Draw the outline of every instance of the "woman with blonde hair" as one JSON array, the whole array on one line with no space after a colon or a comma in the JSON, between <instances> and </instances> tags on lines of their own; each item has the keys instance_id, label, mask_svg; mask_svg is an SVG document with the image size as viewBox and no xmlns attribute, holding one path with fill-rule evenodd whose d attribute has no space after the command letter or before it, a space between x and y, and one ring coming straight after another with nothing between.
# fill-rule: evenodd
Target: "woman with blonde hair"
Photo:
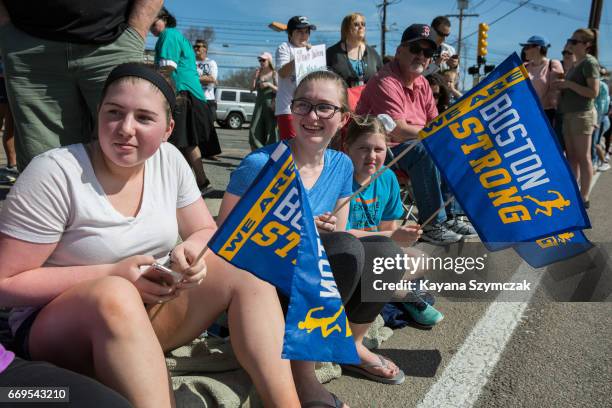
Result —
<instances>
[{"instance_id":1,"label":"woman with blonde hair","mask_svg":"<svg viewBox=\"0 0 612 408\"><path fill-rule=\"evenodd\" d=\"M372 46L367 45L365 36L366 26L365 18L363 14L356 12L348 15L343 19L341 26L341 40L337 43L329 48L326 53L327 63L330 68L344 79L349 87L360 86L365 84L383 65L380 56Z\"/></svg>"},{"instance_id":2,"label":"woman with blonde hair","mask_svg":"<svg viewBox=\"0 0 612 408\"><path fill-rule=\"evenodd\" d=\"M597 30L586 28L582 28L575 31L567 41L566 48L574 54L576 59L574 66L566 73L565 78L561 78L555 81L555 86L561 90L561 98L559 104L559 109L563 115L563 137L566 147L568 160L571 168L579 183L582 197L586 208L589 207L589 193L593 172L591 152L592 135L596 119L596 113L594 107L594 100L599 92L599 65L597 59Z\"/></svg>"},{"instance_id":3,"label":"woman with blonde hair","mask_svg":"<svg viewBox=\"0 0 612 408\"><path fill-rule=\"evenodd\" d=\"M252 150L256 150L264 146L278 141L278 134L276 128L276 120L274 114L274 101L277 89L277 74L274 68L272 60L272 55L268 52L264 52L257 57L260 65L256 70L252 81L251 90L257 92L257 96L249 132L249 143Z\"/></svg>"}]
</instances>

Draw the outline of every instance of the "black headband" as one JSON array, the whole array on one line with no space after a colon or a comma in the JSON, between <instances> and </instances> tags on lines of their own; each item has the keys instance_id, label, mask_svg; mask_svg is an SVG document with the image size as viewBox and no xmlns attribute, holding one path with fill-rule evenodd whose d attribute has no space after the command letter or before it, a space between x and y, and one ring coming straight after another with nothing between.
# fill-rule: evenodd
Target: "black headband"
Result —
<instances>
[{"instance_id":1,"label":"black headband","mask_svg":"<svg viewBox=\"0 0 612 408\"><path fill-rule=\"evenodd\" d=\"M153 69L141 63L124 63L113 69L106 80L103 90L104 95L109 85L118 79L124 77L137 77L148 81L157 87L168 101L171 110L174 110L176 99L173 89L163 76Z\"/></svg>"}]
</instances>

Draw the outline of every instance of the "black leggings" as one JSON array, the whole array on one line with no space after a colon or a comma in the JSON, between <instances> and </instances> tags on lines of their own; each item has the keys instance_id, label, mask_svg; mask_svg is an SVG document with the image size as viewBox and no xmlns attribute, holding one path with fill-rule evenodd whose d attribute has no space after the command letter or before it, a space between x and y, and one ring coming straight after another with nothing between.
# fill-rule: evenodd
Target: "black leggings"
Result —
<instances>
[{"instance_id":1,"label":"black leggings","mask_svg":"<svg viewBox=\"0 0 612 408\"><path fill-rule=\"evenodd\" d=\"M78 408L83 407L105 407L128 408L133 406L115 391L88 377L53 365L45 362L23 360L17 357L0 375L0 387L69 387L69 403L51 403L47 404L35 403L20 403L13 405L21 408L50 406L48 407L67 406ZM0 406L4 406L1 402Z\"/></svg>"},{"instance_id":2,"label":"black leggings","mask_svg":"<svg viewBox=\"0 0 612 408\"><path fill-rule=\"evenodd\" d=\"M361 278L366 274L372 274L374 258L381 257L394 257L398 254L403 255L402 249L393 242L390 238L382 236L373 236L358 238L346 232L321 233L321 240L326 252L349 321L358 324L365 324L373 322L387 302L363 302L361 294ZM402 278L404 270L385 270L386 281L398 281ZM283 309L286 314L288 300L285 296L279 294Z\"/></svg>"}]
</instances>

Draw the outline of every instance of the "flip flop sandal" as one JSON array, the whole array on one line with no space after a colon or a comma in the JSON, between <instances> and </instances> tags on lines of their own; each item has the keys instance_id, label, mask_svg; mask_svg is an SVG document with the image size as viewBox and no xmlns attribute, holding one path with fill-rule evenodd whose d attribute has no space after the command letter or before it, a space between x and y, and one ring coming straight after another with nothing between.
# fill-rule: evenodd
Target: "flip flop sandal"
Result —
<instances>
[{"instance_id":1,"label":"flip flop sandal","mask_svg":"<svg viewBox=\"0 0 612 408\"><path fill-rule=\"evenodd\" d=\"M317 407L330 408L342 408L344 404L343 403L334 393L331 393L331 397L332 396L334 401L334 405L324 401L310 401L302 405L301 404L301 408L313 408Z\"/></svg>"},{"instance_id":2,"label":"flip flop sandal","mask_svg":"<svg viewBox=\"0 0 612 408\"><path fill-rule=\"evenodd\" d=\"M395 376L390 378L378 375L372 373L367 370L369 368L374 368L379 367L388 368L388 361L382 355L376 354L380 360L380 364L374 363L363 364L357 365L342 365L342 368L348 371L356 373L369 379L380 383L396 385L402 384L405 380L405 375L401 368Z\"/></svg>"}]
</instances>

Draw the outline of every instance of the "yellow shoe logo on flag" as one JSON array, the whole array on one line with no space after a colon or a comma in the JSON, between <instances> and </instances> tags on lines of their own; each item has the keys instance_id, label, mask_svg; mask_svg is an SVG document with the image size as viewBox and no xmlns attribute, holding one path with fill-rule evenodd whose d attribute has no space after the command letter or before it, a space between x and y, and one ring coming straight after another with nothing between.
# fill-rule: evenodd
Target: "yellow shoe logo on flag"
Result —
<instances>
[{"instance_id":1,"label":"yellow shoe logo on flag","mask_svg":"<svg viewBox=\"0 0 612 408\"><path fill-rule=\"evenodd\" d=\"M548 190L548 193L557 195L557 198L552 200L544 201L539 200L528 195L522 197L533 202L540 207L535 210L535 214L544 214L550 218L553 214L553 210L557 209L562 212L564 208L570 206L570 201L564 198L558 191L552 190Z\"/></svg>"},{"instance_id":2,"label":"yellow shoe logo on flag","mask_svg":"<svg viewBox=\"0 0 612 408\"><path fill-rule=\"evenodd\" d=\"M558 246L561 244L565 244L571 241L571 239L576 235L572 232L566 232L556 236L552 236L535 241L541 248L549 248L554 246Z\"/></svg>"},{"instance_id":3,"label":"yellow shoe logo on flag","mask_svg":"<svg viewBox=\"0 0 612 408\"><path fill-rule=\"evenodd\" d=\"M319 307L311 308L307 313L304 320L298 323L298 329L305 330L309 333L316 329L321 329L322 337L326 338L335 331L342 333L342 329L337 322L344 308L342 305L333 316L324 317L326 316L312 317L314 312L325 310L323 306ZM346 333L347 338L352 335L352 333L348 324L348 320L347 318L345 323Z\"/></svg>"}]
</instances>

